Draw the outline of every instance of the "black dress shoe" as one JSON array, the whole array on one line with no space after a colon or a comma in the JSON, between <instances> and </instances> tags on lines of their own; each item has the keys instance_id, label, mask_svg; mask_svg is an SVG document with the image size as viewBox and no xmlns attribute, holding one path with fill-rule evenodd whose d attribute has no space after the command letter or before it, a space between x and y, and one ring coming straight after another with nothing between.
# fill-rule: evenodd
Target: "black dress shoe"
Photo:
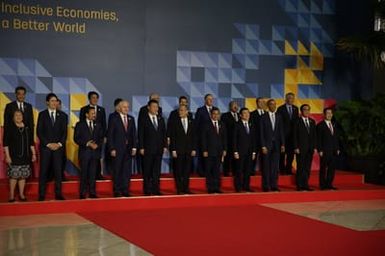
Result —
<instances>
[{"instance_id":1,"label":"black dress shoe","mask_svg":"<svg viewBox=\"0 0 385 256\"><path fill-rule=\"evenodd\" d=\"M281 190L278 188L273 188L272 191L276 192L280 192Z\"/></svg>"},{"instance_id":2,"label":"black dress shoe","mask_svg":"<svg viewBox=\"0 0 385 256\"><path fill-rule=\"evenodd\" d=\"M105 180L105 179L102 175L98 175L96 178L96 180Z\"/></svg>"},{"instance_id":3,"label":"black dress shoe","mask_svg":"<svg viewBox=\"0 0 385 256\"><path fill-rule=\"evenodd\" d=\"M255 192L255 191L249 188L248 189L244 189L245 192Z\"/></svg>"},{"instance_id":4,"label":"black dress shoe","mask_svg":"<svg viewBox=\"0 0 385 256\"><path fill-rule=\"evenodd\" d=\"M262 191L265 192L269 192L271 190L267 188L263 188Z\"/></svg>"},{"instance_id":5,"label":"black dress shoe","mask_svg":"<svg viewBox=\"0 0 385 256\"><path fill-rule=\"evenodd\" d=\"M15 202L16 201L14 197L13 199L9 199L8 202L11 203Z\"/></svg>"},{"instance_id":6,"label":"black dress shoe","mask_svg":"<svg viewBox=\"0 0 385 256\"><path fill-rule=\"evenodd\" d=\"M121 194L123 195L121 196L126 197L130 197L130 194L127 192Z\"/></svg>"},{"instance_id":7,"label":"black dress shoe","mask_svg":"<svg viewBox=\"0 0 385 256\"><path fill-rule=\"evenodd\" d=\"M122 197L122 195L120 193L116 192L114 193L114 197Z\"/></svg>"},{"instance_id":8,"label":"black dress shoe","mask_svg":"<svg viewBox=\"0 0 385 256\"><path fill-rule=\"evenodd\" d=\"M45 201L45 197L43 196L39 196L38 201Z\"/></svg>"},{"instance_id":9,"label":"black dress shoe","mask_svg":"<svg viewBox=\"0 0 385 256\"><path fill-rule=\"evenodd\" d=\"M195 194L189 190L187 190L186 189L185 194Z\"/></svg>"},{"instance_id":10,"label":"black dress shoe","mask_svg":"<svg viewBox=\"0 0 385 256\"><path fill-rule=\"evenodd\" d=\"M95 199L99 197L95 194L90 194L89 198Z\"/></svg>"},{"instance_id":11,"label":"black dress shoe","mask_svg":"<svg viewBox=\"0 0 385 256\"><path fill-rule=\"evenodd\" d=\"M80 194L79 199L85 199L87 197L85 195L81 195Z\"/></svg>"},{"instance_id":12,"label":"black dress shoe","mask_svg":"<svg viewBox=\"0 0 385 256\"><path fill-rule=\"evenodd\" d=\"M27 198L25 197L20 197L20 201L25 202L27 201Z\"/></svg>"},{"instance_id":13,"label":"black dress shoe","mask_svg":"<svg viewBox=\"0 0 385 256\"><path fill-rule=\"evenodd\" d=\"M304 191L306 189L300 188L295 189L298 191Z\"/></svg>"},{"instance_id":14,"label":"black dress shoe","mask_svg":"<svg viewBox=\"0 0 385 256\"><path fill-rule=\"evenodd\" d=\"M153 195L160 196L162 196L164 194L160 192L156 192L154 193L153 194Z\"/></svg>"},{"instance_id":15,"label":"black dress shoe","mask_svg":"<svg viewBox=\"0 0 385 256\"><path fill-rule=\"evenodd\" d=\"M222 194L224 192L222 191L218 189L218 190L215 191L215 193Z\"/></svg>"},{"instance_id":16,"label":"black dress shoe","mask_svg":"<svg viewBox=\"0 0 385 256\"><path fill-rule=\"evenodd\" d=\"M330 186L329 189L334 190L338 190L336 187L332 186Z\"/></svg>"},{"instance_id":17,"label":"black dress shoe","mask_svg":"<svg viewBox=\"0 0 385 256\"><path fill-rule=\"evenodd\" d=\"M314 191L314 189L307 187L309 188L305 188L304 190L309 191Z\"/></svg>"},{"instance_id":18,"label":"black dress shoe","mask_svg":"<svg viewBox=\"0 0 385 256\"><path fill-rule=\"evenodd\" d=\"M55 200L65 200L65 198L61 195L57 195L56 197L55 195Z\"/></svg>"}]
</instances>

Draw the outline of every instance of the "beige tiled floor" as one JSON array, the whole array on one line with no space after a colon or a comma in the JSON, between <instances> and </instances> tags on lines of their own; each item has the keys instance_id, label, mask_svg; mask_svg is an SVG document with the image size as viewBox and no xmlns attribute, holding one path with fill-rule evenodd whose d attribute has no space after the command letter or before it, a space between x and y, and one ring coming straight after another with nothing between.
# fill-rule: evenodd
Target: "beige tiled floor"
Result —
<instances>
[{"instance_id":1,"label":"beige tiled floor","mask_svg":"<svg viewBox=\"0 0 385 256\"><path fill-rule=\"evenodd\" d=\"M332 224L341 226L359 231L380 230L385 230L385 200L359 200L357 201L339 201L317 202L295 203L264 204L264 206L310 218Z\"/></svg>"},{"instance_id":2,"label":"beige tiled floor","mask_svg":"<svg viewBox=\"0 0 385 256\"><path fill-rule=\"evenodd\" d=\"M0 255L15 256L15 255L30 256L59 256L108 255L118 256L123 255L131 255L138 256L150 254L137 246L123 239L100 227L75 214L52 214L48 215L38 215L11 217L0 217Z\"/></svg>"}]
</instances>

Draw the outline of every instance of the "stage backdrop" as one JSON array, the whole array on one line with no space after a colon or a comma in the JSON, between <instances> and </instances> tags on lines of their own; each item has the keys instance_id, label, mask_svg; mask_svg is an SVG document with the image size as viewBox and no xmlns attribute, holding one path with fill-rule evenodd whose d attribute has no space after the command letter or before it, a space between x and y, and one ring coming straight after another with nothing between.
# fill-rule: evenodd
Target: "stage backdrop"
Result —
<instances>
[{"instance_id":1,"label":"stage backdrop","mask_svg":"<svg viewBox=\"0 0 385 256\"><path fill-rule=\"evenodd\" d=\"M0 121L3 126L3 111L7 103L14 99L14 88L20 84L28 89L27 99L35 108L35 120L39 111L45 108L45 95L50 92L56 93L63 103L63 109L70 117L67 151L68 158L67 173L77 174L77 148L73 141L73 127L77 121L80 108L87 103L86 95L88 91L93 90L100 92L102 105L111 113L114 98L121 97L128 99L132 105L132 114L136 117L141 106L146 104L149 92L159 92L165 117L176 107L178 95L188 95L192 111L203 104L203 94L212 93L215 98L215 103L224 113L230 100L237 100L240 105L255 109L255 97L275 98L281 105L285 93L292 92L297 95L296 104L310 103L314 114L320 114L325 106L333 104L332 98L349 98L349 85L337 81L334 73L335 15L335 0L276 0L266 1L242 0L126 0L37 1L1 0L0 13ZM1 149L0 179L5 177L5 166ZM169 172L167 155L163 163L162 172ZM39 171L36 164L35 174Z\"/></svg>"}]
</instances>

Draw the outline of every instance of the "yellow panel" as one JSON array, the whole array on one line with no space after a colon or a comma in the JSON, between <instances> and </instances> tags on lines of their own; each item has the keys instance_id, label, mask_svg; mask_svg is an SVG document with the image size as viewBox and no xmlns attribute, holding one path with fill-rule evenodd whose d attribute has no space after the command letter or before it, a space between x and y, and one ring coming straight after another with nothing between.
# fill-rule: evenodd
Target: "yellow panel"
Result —
<instances>
[{"instance_id":1,"label":"yellow panel","mask_svg":"<svg viewBox=\"0 0 385 256\"><path fill-rule=\"evenodd\" d=\"M309 104L311 107L311 112L314 114L320 114L323 112L324 104L324 100L322 99L297 99L296 102L297 106L299 106L303 104Z\"/></svg>"},{"instance_id":2,"label":"yellow panel","mask_svg":"<svg viewBox=\"0 0 385 256\"><path fill-rule=\"evenodd\" d=\"M310 55L315 56L323 56L323 55L316 45L312 42L311 43L311 51Z\"/></svg>"},{"instance_id":3,"label":"yellow panel","mask_svg":"<svg viewBox=\"0 0 385 256\"><path fill-rule=\"evenodd\" d=\"M4 115L4 111L7 104L11 102L11 101L4 93L0 92L0 114L1 112L0 117L0 125L3 126L4 124L4 119L3 121Z\"/></svg>"},{"instance_id":4,"label":"yellow panel","mask_svg":"<svg viewBox=\"0 0 385 256\"><path fill-rule=\"evenodd\" d=\"M249 109L250 111L254 111L256 108L256 98L245 98L245 107Z\"/></svg>"},{"instance_id":5,"label":"yellow panel","mask_svg":"<svg viewBox=\"0 0 385 256\"><path fill-rule=\"evenodd\" d=\"M297 53L287 40L285 40L285 55L297 55Z\"/></svg>"},{"instance_id":6,"label":"yellow panel","mask_svg":"<svg viewBox=\"0 0 385 256\"><path fill-rule=\"evenodd\" d=\"M79 168L78 157L78 148L77 144L73 141L74 132L74 128L70 126L69 125L68 129L66 147L67 159L73 163L77 168Z\"/></svg>"},{"instance_id":7,"label":"yellow panel","mask_svg":"<svg viewBox=\"0 0 385 256\"><path fill-rule=\"evenodd\" d=\"M72 112L70 112L70 116L69 120L70 118L69 122L69 126L74 128L76 124L79 120L79 118Z\"/></svg>"},{"instance_id":8,"label":"yellow panel","mask_svg":"<svg viewBox=\"0 0 385 256\"><path fill-rule=\"evenodd\" d=\"M296 69L285 69L285 74L284 81L285 79L284 83L287 84L297 84L298 82L298 70Z\"/></svg>"},{"instance_id":9,"label":"yellow panel","mask_svg":"<svg viewBox=\"0 0 385 256\"><path fill-rule=\"evenodd\" d=\"M296 94L294 95L298 95L298 84L285 84L284 86L284 90L285 94L290 93L290 92Z\"/></svg>"},{"instance_id":10,"label":"yellow panel","mask_svg":"<svg viewBox=\"0 0 385 256\"><path fill-rule=\"evenodd\" d=\"M71 94L70 99L70 110L73 111L80 111L81 107L82 107L87 104L87 96L84 94Z\"/></svg>"},{"instance_id":11,"label":"yellow panel","mask_svg":"<svg viewBox=\"0 0 385 256\"><path fill-rule=\"evenodd\" d=\"M298 73L298 84L321 84L321 83L318 78L317 78L312 70L308 69L300 69Z\"/></svg>"},{"instance_id":12,"label":"yellow panel","mask_svg":"<svg viewBox=\"0 0 385 256\"><path fill-rule=\"evenodd\" d=\"M310 66L312 70L323 70L324 63L324 59L323 56L311 56L310 59L310 65L312 66Z\"/></svg>"},{"instance_id":13,"label":"yellow panel","mask_svg":"<svg viewBox=\"0 0 385 256\"><path fill-rule=\"evenodd\" d=\"M303 55L308 56L309 54L309 52L303 44L299 41L297 41L297 47L298 55Z\"/></svg>"}]
</instances>

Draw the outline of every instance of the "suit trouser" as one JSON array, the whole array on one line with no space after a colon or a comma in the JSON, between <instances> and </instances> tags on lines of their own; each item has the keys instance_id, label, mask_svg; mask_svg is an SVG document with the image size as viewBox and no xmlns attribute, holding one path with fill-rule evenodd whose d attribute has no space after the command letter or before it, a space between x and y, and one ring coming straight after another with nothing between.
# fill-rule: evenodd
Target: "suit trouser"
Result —
<instances>
[{"instance_id":1,"label":"suit trouser","mask_svg":"<svg viewBox=\"0 0 385 256\"><path fill-rule=\"evenodd\" d=\"M143 190L145 194L156 194L160 193L160 179L161 167L162 155L154 154L146 154L142 157L143 163Z\"/></svg>"},{"instance_id":2,"label":"suit trouser","mask_svg":"<svg viewBox=\"0 0 385 256\"><path fill-rule=\"evenodd\" d=\"M320 163L319 182L320 188L329 188L332 186L335 174L335 167L337 159L337 157L334 153L330 152L323 152L323 156L321 157L320 158Z\"/></svg>"},{"instance_id":3,"label":"suit trouser","mask_svg":"<svg viewBox=\"0 0 385 256\"><path fill-rule=\"evenodd\" d=\"M219 156L211 156L203 158L205 166L206 176L206 184L208 192L214 192L220 190L220 163L221 157Z\"/></svg>"},{"instance_id":4,"label":"suit trouser","mask_svg":"<svg viewBox=\"0 0 385 256\"><path fill-rule=\"evenodd\" d=\"M250 179L252 164L253 162L251 153L247 155L240 155L239 159L234 161L236 161L236 166L234 175L234 186L236 191L245 190L249 190L250 188Z\"/></svg>"},{"instance_id":5,"label":"suit trouser","mask_svg":"<svg viewBox=\"0 0 385 256\"><path fill-rule=\"evenodd\" d=\"M300 152L300 154L296 154L297 165L296 180L296 184L298 189L305 189L309 188L308 180L309 180L312 162L313 156L313 151L309 150L310 151Z\"/></svg>"},{"instance_id":6,"label":"suit trouser","mask_svg":"<svg viewBox=\"0 0 385 256\"><path fill-rule=\"evenodd\" d=\"M174 175L176 186L177 192L180 192L185 193L189 192L189 181L190 175L191 169L190 171L191 166L192 158L190 154L177 154L177 158L173 158L174 166Z\"/></svg>"},{"instance_id":7,"label":"suit trouser","mask_svg":"<svg viewBox=\"0 0 385 256\"><path fill-rule=\"evenodd\" d=\"M280 146L273 142L272 146L273 145L271 149L269 149L267 154L262 156L263 167L262 174L262 188L270 190L271 189L277 189L278 187L279 162L280 154Z\"/></svg>"},{"instance_id":8,"label":"suit trouser","mask_svg":"<svg viewBox=\"0 0 385 256\"><path fill-rule=\"evenodd\" d=\"M131 152L127 151L123 152L117 152L116 157L111 159L114 167L113 170L113 187L114 193L128 193L129 189L130 181L132 170L132 159Z\"/></svg>"},{"instance_id":9,"label":"suit trouser","mask_svg":"<svg viewBox=\"0 0 385 256\"><path fill-rule=\"evenodd\" d=\"M54 174L55 186L55 196L62 196L62 166L64 154L63 147L55 151L50 150L46 147L41 147L40 154L40 163L39 186L39 197L45 197L46 187L47 180L50 167L51 167Z\"/></svg>"},{"instance_id":10,"label":"suit trouser","mask_svg":"<svg viewBox=\"0 0 385 256\"><path fill-rule=\"evenodd\" d=\"M90 195L96 195L96 177L97 163L100 162L99 158L95 158L95 157L91 155L89 156L85 156L79 157L80 165L80 196L84 196L86 195L88 189Z\"/></svg>"},{"instance_id":11,"label":"suit trouser","mask_svg":"<svg viewBox=\"0 0 385 256\"><path fill-rule=\"evenodd\" d=\"M227 153L224 159L223 166L223 174L224 176L228 176L230 175L230 171L234 174L236 167L236 160L234 159L233 152L227 152Z\"/></svg>"},{"instance_id":12,"label":"suit trouser","mask_svg":"<svg viewBox=\"0 0 385 256\"><path fill-rule=\"evenodd\" d=\"M280 154L279 165L279 169L284 173L288 174L292 173L292 166L294 158L294 148L292 135L291 135L285 139L285 152Z\"/></svg>"}]
</instances>

